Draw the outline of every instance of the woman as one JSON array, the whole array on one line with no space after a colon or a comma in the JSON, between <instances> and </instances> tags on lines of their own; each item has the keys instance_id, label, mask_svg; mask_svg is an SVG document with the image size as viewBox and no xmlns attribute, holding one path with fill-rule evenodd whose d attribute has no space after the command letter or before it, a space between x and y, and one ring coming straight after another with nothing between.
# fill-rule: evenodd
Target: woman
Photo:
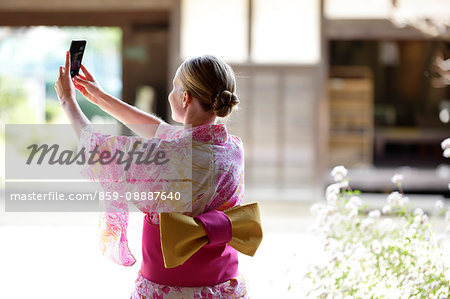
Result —
<instances>
[{"instance_id":1,"label":"woman","mask_svg":"<svg viewBox=\"0 0 450 299\"><path fill-rule=\"evenodd\" d=\"M241 139L228 133L224 124L216 124L217 117L227 117L239 102L236 92L236 80L231 67L222 61L212 56L203 56L187 60L179 67L173 81L173 88L168 97L173 119L185 126L172 126L155 116L141 111L105 93L94 78L82 64L81 69L85 73L71 80L69 72L69 53L67 53L65 67L60 67L59 74L55 87L62 106L80 139L80 144L91 148L95 145L102 145L104 149L130 148L130 144L141 137L110 136L89 130L89 121L81 111L75 99L75 89L81 92L87 99L101 108L135 131L138 135L150 139L160 147L181 152L186 145L183 141L188 137L192 143L192 191L191 212L185 214L199 217L219 211L223 211L242 204L244 189L244 153ZM136 288L130 298L247 298L248 294L243 279L237 272L237 252L226 243L214 249L206 248L213 245L210 237L209 243L195 253L183 264L167 270L162 256L159 235L160 216L153 207L138 206L146 214L144 223L143 242L143 262L136 281ZM103 217L103 237L104 253L117 263L127 266L131 265L136 261L127 246L126 233L128 210L125 203L117 219L113 219L107 215ZM142 173L145 177L152 178L156 176L151 167L147 167L143 173L135 166L126 171L116 165L107 165L102 170L89 168L84 173L93 179L119 180L124 172L127 181L146 181L144 185L133 184L133 190L150 190L157 185L149 185L148 180L142 180ZM258 228L258 244L262 235ZM161 188L174 188L167 185ZM151 124L154 126L141 126L145 124ZM124 192L130 189L120 189ZM112 234L106 231L113 230Z\"/></svg>"}]
</instances>

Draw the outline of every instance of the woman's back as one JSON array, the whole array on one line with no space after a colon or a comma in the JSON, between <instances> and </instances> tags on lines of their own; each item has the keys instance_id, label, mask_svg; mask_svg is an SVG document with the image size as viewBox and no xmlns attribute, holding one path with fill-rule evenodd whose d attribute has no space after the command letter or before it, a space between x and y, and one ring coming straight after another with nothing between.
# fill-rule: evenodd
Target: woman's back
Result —
<instances>
[{"instance_id":1,"label":"woman's back","mask_svg":"<svg viewBox=\"0 0 450 299\"><path fill-rule=\"evenodd\" d=\"M182 126L176 126L165 123L161 123L157 129L155 137L172 142L178 139L185 138L192 142L192 212L187 214L191 216L195 216L211 210L224 210L234 206L242 204L244 191L244 151L241 139L239 137L229 134L224 124L208 124L186 129ZM156 218L154 223L157 224Z\"/></svg>"}]
</instances>

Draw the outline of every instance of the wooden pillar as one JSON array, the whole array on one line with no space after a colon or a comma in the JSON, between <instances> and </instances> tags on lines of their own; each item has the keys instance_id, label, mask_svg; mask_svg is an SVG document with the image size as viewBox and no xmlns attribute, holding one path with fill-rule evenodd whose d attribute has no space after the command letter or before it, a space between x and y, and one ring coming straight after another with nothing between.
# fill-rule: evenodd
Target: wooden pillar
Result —
<instances>
[{"instance_id":1,"label":"wooden pillar","mask_svg":"<svg viewBox=\"0 0 450 299\"><path fill-rule=\"evenodd\" d=\"M327 35L325 13L324 14L325 4L325 0L320 0L320 61L318 67L317 78L318 76L317 93L317 100L318 100L316 113L317 119L315 131L316 131L316 180L318 189L323 189L325 176L327 169L328 156L329 148L328 150L329 114L328 96L327 87L328 78L329 58L328 60L329 52L329 41Z\"/></svg>"}]
</instances>

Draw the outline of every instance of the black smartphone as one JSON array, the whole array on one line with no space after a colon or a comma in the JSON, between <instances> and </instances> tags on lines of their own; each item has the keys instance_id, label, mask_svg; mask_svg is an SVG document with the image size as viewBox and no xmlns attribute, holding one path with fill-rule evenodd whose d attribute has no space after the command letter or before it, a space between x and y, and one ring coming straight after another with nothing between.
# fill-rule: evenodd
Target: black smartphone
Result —
<instances>
[{"instance_id":1,"label":"black smartphone","mask_svg":"<svg viewBox=\"0 0 450 299\"><path fill-rule=\"evenodd\" d=\"M87 42L86 40L72 40L70 47L70 59L71 57L70 66L71 66L70 73L72 78L78 75L79 73L84 52Z\"/></svg>"}]
</instances>

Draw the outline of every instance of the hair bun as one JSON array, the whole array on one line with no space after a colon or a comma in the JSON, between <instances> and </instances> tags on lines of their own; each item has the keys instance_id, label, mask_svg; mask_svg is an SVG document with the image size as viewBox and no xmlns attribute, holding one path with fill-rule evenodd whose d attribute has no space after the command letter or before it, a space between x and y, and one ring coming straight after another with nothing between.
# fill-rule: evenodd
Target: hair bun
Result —
<instances>
[{"instance_id":1,"label":"hair bun","mask_svg":"<svg viewBox=\"0 0 450 299\"><path fill-rule=\"evenodd\" d=\"M228 115L232 112L233 107L239 103L239 100L236 94L226 90L223 91L218 93L212 102L213 110L216 115L220 117L224 117Z\"/></svg>"}]
</instances>

